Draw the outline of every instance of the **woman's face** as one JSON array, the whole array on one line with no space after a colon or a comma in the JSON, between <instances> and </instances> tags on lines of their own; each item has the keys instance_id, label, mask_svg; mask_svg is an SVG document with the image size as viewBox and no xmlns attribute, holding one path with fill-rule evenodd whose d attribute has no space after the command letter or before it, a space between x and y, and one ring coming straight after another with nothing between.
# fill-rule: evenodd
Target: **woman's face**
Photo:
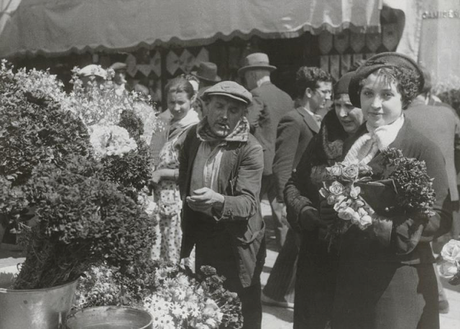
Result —
<instances>
[{"instance_id":1,"label":"woman's face","mask_svg":"<svg viewBox=\"0 0 460 329\"><path fill-rule=\"evenodd\" d=\"M397 82L392 79L387 75L375 72L371 74L364 80L360 95L361 105L364 116L370 126L375 128L392 123L402 115L403 107L402 96L397 87Z\"/></svg>"},{"instance_id":2,"label":"woman's face","mask_svg":"<svg viewBox=\"0 0 460 329\"><path fill-rule=\"evenodd\" d=\"M173 116L173 120L176 121L181 119L185 117L189 110L190 110L192 101L189 98L186 92L180 91L182 92L172 92L168 93L168 108Z\"/></svg>"},{"instance_id":3,"label":"woman's face","mask_svg":"<svg viewBox=\"0 0 460 329\"><path fill-rule=\"evenodd\" d=\"M340 122L344 129L348 134L352 134L356 132L359 127L360 127L364 120L363 113L361 109L353 106L351 102L348 94L339 94L334 100L334 106L335 112Z\"/></svg>"}]
</instances>

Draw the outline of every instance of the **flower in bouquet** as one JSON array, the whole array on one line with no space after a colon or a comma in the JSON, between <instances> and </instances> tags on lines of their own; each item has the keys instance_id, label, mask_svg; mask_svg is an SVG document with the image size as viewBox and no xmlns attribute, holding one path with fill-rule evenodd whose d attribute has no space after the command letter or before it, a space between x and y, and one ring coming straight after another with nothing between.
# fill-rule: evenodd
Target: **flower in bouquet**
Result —
<instances>
[{"instance_id":1,"label":"flower in bouquet","mask_svg":"<svg viewBox=\"0 0 460 329\"><path fill-rule=\"evenodd\" d=\"M415 214L427 217L433 215L433 207L435 200L435 192L433 186L433 179L428 175L426 165L424 161L420 161L414 158L409 158L404 156L401 150L393 148L389 148L381 152L384 158L384 164L386 167L386 172L382 178L392 180L396 189L396 206L408 214Z\"/></svg>"},{"instance_id":2,"label":"flower in bouquet","mask_svg":"<svg viewBox=\"0 0 460 329\"><path fill-rule=\"evenodd\" d=\"M440 267L440 271L443 276L450 279L449 282L452 284L456 285L460 284L460 240L451 239L449 242L444 245L440 253L442 257L443 261Z\"/></svg>"},{"instance_id":3,"label":"flower in bouquet","mask_svg":"<svg viewBox=\"0 0 460 329\"><path fill-rule=\"evenodd\" d=\"M337 213L340 220L335 222L329 229L328 233L331 238L335 237L339 234L343 233L352 225L356 225L365 230L372 222L371 216L373 213L372 209L366 204L360 195L361 191L360 187L355 184L368 179L372 173L371 168L366 165L344 162L340 162L326 169L328 173L328 178L323 182L323 186L320 190L320 194L326 199L328 204L332 206Z\"/></svg>"},{"instance_id":4,"label":"flower in bouquet","mask_svg":"<svg viewBox=\"0 0 460 329\"><path fill-rule=\"evenodd\" d=\"M145 307L150 310L154 318L154 328L176 328L180 327L199 328L218 328L222 320L223 314L216 302L207 294L206 288L197 279L192 277L176 266L167 266L157 270L155 274L155 281L157 285L157 289L154 295L145 300Z\"/></svg>"},{"instance_id":5,"label":"flower in bouquet","mask_svg":"<svg viewBox=\"0 0 460 329\"><path fill-rule=\"evenodd\" d=\"M94 125L89 127L90 133L90 141L95 153L95 156L100 159L106 156L116 155L120 156L132 150L137 150L137 142L131 137L126 129L116 125Z\"/></svg>"}]
</instances>

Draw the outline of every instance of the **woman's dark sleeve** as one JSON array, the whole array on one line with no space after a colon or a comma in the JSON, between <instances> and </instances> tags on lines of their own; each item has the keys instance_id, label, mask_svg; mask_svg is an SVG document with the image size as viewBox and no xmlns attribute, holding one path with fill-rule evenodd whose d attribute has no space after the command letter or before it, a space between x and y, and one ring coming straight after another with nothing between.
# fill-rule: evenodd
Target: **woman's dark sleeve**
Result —
<instances>
[{"instance_id":1,"label":"woman's dark sleeve","mask_svg":"<svg viewBox=\"0 0 460 329\"><path fill-rule=\"evenodd\" d=\"M291 226L295 231L300 232L307 226L302 221L301 212L309 208L316 210L314 204L309 195L313 189L310 179L310 174L311 170L309 153L308 150L304 153L297 167L293 172L284 189L284 198L287 210L287 219Z\"/></svg>"}]
</instances>

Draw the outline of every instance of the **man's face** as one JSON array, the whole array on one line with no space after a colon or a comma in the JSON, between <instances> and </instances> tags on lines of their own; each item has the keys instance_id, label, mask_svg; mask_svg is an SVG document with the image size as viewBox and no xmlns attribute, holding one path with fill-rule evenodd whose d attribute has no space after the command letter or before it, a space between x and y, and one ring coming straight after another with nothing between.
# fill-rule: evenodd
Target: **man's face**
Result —
<instances>
[{"instance_id":1,"label":"man's face","mask_svg":"<svg viewBox=\"0 0 460 329\"><path fill-rule=\"evenodd\" d=\"M226 137L234 130L238 123L244 115L246 110L246 105L241 102L225 96L211 96L210 100L207 106L207 121L212 131L219 137Z\"/></svg>"},{"instance_id":2,"label":"man's face","mask_svg":"<svg viewBox=\"0 0 460 329\"><path fill-rule=\"evenodd\" d=\"M318 87L313 90L312 91L312 96L310 100L311 108L311 110L315 113L320 110L325 108L328 104L329 103L327 102L331 100L332 88L332 84L331 82L327 82L319 81L318 83Z\"/></svg>"},{"instance_id":3,"label":"man's face","mask_svg":"<svg viewBox=\"0 0 460 329\"><path fill-rule=\"evenodd\" d=\"M252 90L256 88L257 86L257 81L255 76L255 72L251 70L247 70L244 74L245 84L248 90Z\"/></svg>"}]
</instances>

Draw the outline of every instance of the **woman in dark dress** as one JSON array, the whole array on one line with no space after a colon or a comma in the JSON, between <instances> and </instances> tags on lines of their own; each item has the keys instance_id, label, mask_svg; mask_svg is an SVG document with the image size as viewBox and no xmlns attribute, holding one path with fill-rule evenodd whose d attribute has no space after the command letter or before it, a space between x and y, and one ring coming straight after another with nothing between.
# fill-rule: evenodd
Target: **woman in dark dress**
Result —
<instances>
[{"instance_id":1,"label":"woman in dark dress","mask_svg":"<svg viewBox=\"0 0 460 329\"><path fill-rule=\"evenodd\" d=\"M334 87L334 110L329 111L323 120L321 129L309 145L300 162L286 186L284 193L287 209L287 218L291 225L302 237L297 267L294 310L294 329L324 329L331 317L332 305L335 287L337 260L337 251L328 253L328 243L325 239L325 223L318 218L318 211L320 205L318 192L321 186L325 173L326 166L330 166L341 159L343 142L347 138L357 130L363 121L362 111L351 104L348 94L348 85L353 73L346 73Z\"/></svg>"},{"instance_id":2,"label":"woman in dark dress","mask_svg":"<svg viewBox=\"0 0 460 329\"><path fill-rule=\"evenodd\" d=\"M411 127L410 121L404 117L403 111L421 90L423 86L423 76L419 68L411 59L396 53L383 53L371 57L357 70L350 83L349 94L353 105L362 107L367 123L361 126L355 136L344 145L344 161L365 163L372 167L374 175L381 174L384 169L381 151L387 148L399 148L405 157L425 161L428 174L433 179L433 185L436 195L434 206L434 215L427 217L407 213L400 210L373 216L373 224L365 231L353 225L343 236L340 247L338 277L334 302L332 329L439 329L438 298L437 284L433 266L434 259L430 245L432 239L449 231L451 223L450 212L448 208L448 187L442 154L437 146Z\"/></svg>"}]
</instances>

